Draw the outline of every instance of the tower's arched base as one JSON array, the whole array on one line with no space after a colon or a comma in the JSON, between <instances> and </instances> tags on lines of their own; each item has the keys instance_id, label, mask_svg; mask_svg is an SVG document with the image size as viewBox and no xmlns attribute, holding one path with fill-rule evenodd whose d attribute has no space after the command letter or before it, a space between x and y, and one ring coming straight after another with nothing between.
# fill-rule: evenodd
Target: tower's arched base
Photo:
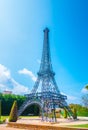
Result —
<instances>
[{"instance_id":1,"label":"tower's arched base","mask_svg":"<svg viewBox=\"0 0 88 130\"><path fill-rule=\"evenodd\" d=\"M47 93L43 93L31 94L26 95L27 97L27 99L20 108L18 112L18 116L21 115L22 112L29 106L33 104L37 104L39 106L41 113L41 118L42 116L41 120L44 121L51 121L56 122L56 118L55 111L56 108L61 108L66 109L66 110L68 113L69 117L75 118L74 117L74 115L71 110L68 106L66 102L65 103L65 98L67 98L63 95L50 92L45 92ZM49 113L51 113L51 117L50 115Z\"/></svg>"}]
</instances>

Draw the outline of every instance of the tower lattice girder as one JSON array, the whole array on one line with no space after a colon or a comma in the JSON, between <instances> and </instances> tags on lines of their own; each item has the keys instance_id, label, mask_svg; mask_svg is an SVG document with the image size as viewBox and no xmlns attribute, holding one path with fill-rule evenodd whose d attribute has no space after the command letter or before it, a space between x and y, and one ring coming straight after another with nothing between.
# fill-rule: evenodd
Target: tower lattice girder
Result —
<instances>
[{"instance_id":1,"label":"tower lattice girder","mask_svg":"<svg viewBox=\"0 0 88 130\"><path fill-rule=\"evenodd\" d=\"M39 72L37 74L37 79L32 90L31 89L31 93L26 95L27 99L26 100L20 108L18 112L18 116L25 110L27 106L28 106L34 102L37 102L35 103L40 104L41 101L42 118L42 120L48 120L48 113L54 111L53 113L54 113L53 117L54 121L56 121L55 110L55 108L59 107L61 108L65 108L68 112L70 117L71 115L74 118L72 111L71 111L66 102L67 97L64 95L60 94L60 92L56 83L55 78L55 73L53 71L51 60L50 50L49 39L49 30L50 29L46 28L44 30L44 35L43 48L41 62ZM38 93L38 88L41 83L40 93L39 91ZM45 119L45 115L47 115L46 117Z\"/></svg>"}]
</instances>

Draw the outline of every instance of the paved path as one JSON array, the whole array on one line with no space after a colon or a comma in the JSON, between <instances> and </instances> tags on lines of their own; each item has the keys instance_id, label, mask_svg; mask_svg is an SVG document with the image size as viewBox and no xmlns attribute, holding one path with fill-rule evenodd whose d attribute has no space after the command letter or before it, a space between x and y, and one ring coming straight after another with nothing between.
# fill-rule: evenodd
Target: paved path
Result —
<instances>
[{"instance_id":1,"label":"paved path","mask_svg":"<svg viewBox=\"0 0 88 130\"><path fill-rule=\"evenodd\" d=\"M0 130L26 130L24 129L15 128L7 127L7 125L0 125Z\"/></svg>"},{"instance_id":2,"label":"paved path","mask_svg":"<svg viewBox=\"0 0 88 130\"><path fill-rule=\"evenodd\" d=\"M41 125L39 124L44 125L48 125L61 126L71 125L84 124L88 124L88 117L83 117L85 118L81 117L78 117L78 120L68 119L61 118L57 119L57 123L43 122L42 122L40 118L36 117L38 118L32 118L26 119L28 118L22 118L17 121L17 123L28 124L34 124Z\"/></svg>"},{"instance_id":3,"label":"paved path","mask_svg":"<svg viewBox=\"0 0 88 130\"><path fill-rule=\"evenodd\" d=\"M57 123L53 123L53 124L49 122L41 122L41 119L39 118L33 118L27 119L29 118L23 118L18 120L17 123L28 124L34 124L41 125L39 124L43 125L47 125L60 126L72 125L76 124L74 125L81 124L88 124L88 117L84 117L83 119L83 117L79 117L79 120L73 121L75 120L61 119L62 118L58 119L58 122ZM1 124L0 126L0 130L24 130L26 129L21 129L17 128L7 127L7 125L5 124Z\"/></svg>"}]
</instances>

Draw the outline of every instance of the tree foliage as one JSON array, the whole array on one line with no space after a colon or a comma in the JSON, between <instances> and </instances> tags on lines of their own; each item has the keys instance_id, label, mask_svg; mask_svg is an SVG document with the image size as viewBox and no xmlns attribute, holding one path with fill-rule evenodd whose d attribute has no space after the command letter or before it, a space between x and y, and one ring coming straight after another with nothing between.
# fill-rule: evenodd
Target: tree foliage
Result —
<instances>
[{"instance_id":1,"label":"tree foliage","mask_svg":"<svg viewBox=\"0 0 88 130\"><path fill-rule=\"evenodd\" d=\"M85 87L86 90L88 90L88 83Z\"/></svg>"},{"instance_id":2,"label":"tree foliage","mask_svg":"<svg viewBox=\"0 0 88 130\"><path fill-rule=\"evenodd\" d=\"M10 95L5 94L1 94L0 92L0 99L2 103L2 115L9 115L13 102L16 100L17 102L18 110L19 108L23 103L26 99L26 97L24 96L18 95L8 94ZM88 108L86 107L81 106L83 105L75 104L71 104L69 105L71 108L72 109L75 107L77 111L77 115L80 116L88 116ZM32 114L35 115L39 115L39 111L40 111L38 106L36 105L32 105L28 107L27 107L25 111L24 111L22 115L28 115ZM87 101L84 102L88 103L88 99ZM86 104L85 106L87 106ZM87 96L88 98L88 95Z\"/></svg>"},{"instance_id":3,"label":"tree foliage","mask_svg":"<svg viewBox=\"0 0 88 130\"><path fill-rule=\"evenodd\" d=\"M30 115L28 116L32 115L36 116L40 114L40 110L38 106L39 105L33 104L29 106L24 110L25 111L21 114L24 115Z\"/></svg>"},{"instance_id":4,"label":"tree foliage","mask_svg":"<svg viewBox=\"0 0 88 130\"><path fill-rule=\"evenodd\" d=\"M83 106L79 104L71 104L69 105L71 109L74 109L75 108L77 112L77 116L84 116L88 117L88 108Z\"/></svg>"},{"instance_id":5,"label":"tree foliage","mask_svg":"<svg viewBox=\"0 0 88 130\"><path fill-rule=\"evenodd\" d=\"M1 94L0 92L0 99L2 102L2 115L9 115L11 108L12 105L15 100L17 101L18 105L18 110L19 108L25 100L26 98L23 96L16 95L10 94Z\"/></svg>"},{"instance_id":6,"label":"tree foliage","mask_svg":"<svg viewBox=\"0 0 88 130\"><path fill-rule=\"evenodd\" d=\"M0 92L0 99L2 102L2 115L9 115L13 102L16 100L17 102L18 110L20 107L26 99L26 97L21 95L7 94L1 94ZM39 115L39 107L36 105L32 105L27 108L26 109L22 114L23 115L33 114L34 115Z\"/></svg>"},{"instance_id":7,"label":"tree foliage","mask_svg":"<svg viewBox=\"0 0 88 130\"><path fill-rule=\"evenodd\" d=\"M64 109L64 118L67 118L68 114L66 109Z\"/></svg>"},{"instance_id":8,"label":"tree foliage","mask_svg":"<svg viewBox=\"0 0 88 130\"><path fill-rule=\"evenodd\" d=\"M77 109L75 108L73 108L74 119L77 119Z\"/></svg>"},{"instance_id":9,"label":"tree foliage","mask_svg":"<svg viewBox=\"0 0 88 130\"><path fill-rule=\"evenodd\" d=\"M17 120L17 101L14 101L13 106L12 106L9 118L10 123L11 122L16 122Z\"/></svg>"}]
</instances>

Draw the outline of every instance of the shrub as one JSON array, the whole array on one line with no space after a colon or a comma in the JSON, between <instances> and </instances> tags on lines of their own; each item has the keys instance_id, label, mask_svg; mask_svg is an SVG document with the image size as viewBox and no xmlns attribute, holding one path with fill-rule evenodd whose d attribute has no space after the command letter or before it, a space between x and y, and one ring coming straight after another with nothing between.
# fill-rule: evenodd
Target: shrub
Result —
<instances>
[{"instance_id":1,"label":"shrub","mask_svg":"<svg viewBox=\"0 0 88 130\"><path fill-rule=\"evenodd\" d=\"M75 107L73 110L74 119L77 119L77 109Z\"/></svg>"},{"instance_id":2,"label":"shrub","mask_svg":"<svg viewBox=\"0 0 88 130\"><path fill-rule=\"evenodd\" d=\"M17 101L14 101L13 106L12 106L9 118L9 122L16 122L17 120Z\"/></svg>"},{"instance_id":3,"label":"shrub","mask_svg":"<svg viewBox=\"0 0 88 130\"><path fill-rule=\"evenodd\" d=\"M6 119L1 119L0 122L0 124L2 124L6 122Z\"/></svg>"},{"instance_id":4,"label":"shrub","mask_svg":"<svg viewBox=\"0 0 88 130\"><path fill-rule=\"evenodd\" d=\"M67 111L68 110L64 109L64 118L67 118Z\"/></svg>"},{"instance_id":5,"label":"shrub","mask_svg":"<svg viewBox=\"0 0 88 130\"><path fill-rule=\"evenodd\" d=\"M0 120L0 124L3 124L3 122L4 121Z\"/></svg>"}]
</instances>

